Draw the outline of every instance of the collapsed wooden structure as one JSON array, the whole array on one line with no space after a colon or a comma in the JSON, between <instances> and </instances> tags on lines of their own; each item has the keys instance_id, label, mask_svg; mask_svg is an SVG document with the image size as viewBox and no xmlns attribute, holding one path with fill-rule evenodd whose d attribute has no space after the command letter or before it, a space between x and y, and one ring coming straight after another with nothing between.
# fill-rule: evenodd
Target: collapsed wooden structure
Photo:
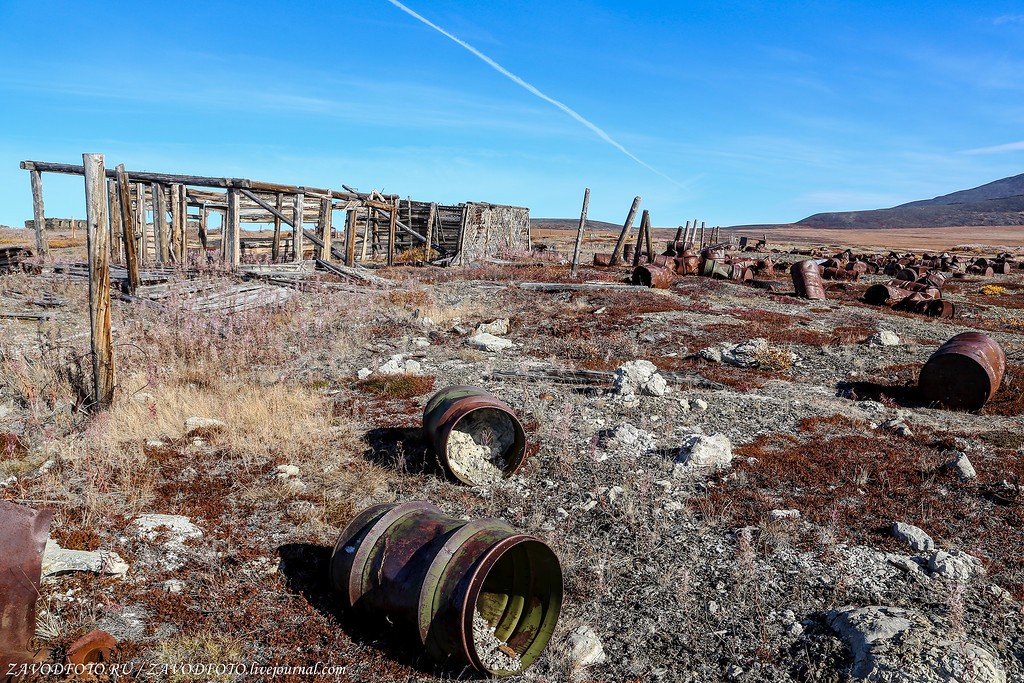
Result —
<instances>
[{"instance_id":1,"label":"collapsed wooden structure","mask_svg":"<svg viewBox=\"0 0 1024 683\"><path fill-rule=\"evenodd\" d=\"M469 202L456 205L442 205L373 192L358 192L345 185L342 190L287 185L240 178L222 178L132 171L105 168L111 252L115 261L128 264L131 259L162 264L185 261L191 251L219 258L236 267L246 255L265 254L274 262L312 258L328 262L336 259L351 267L361 262L385 259L389 266L403 253L415 253L416 260L463 264L508 252L530 251L529 212L528 208ZM47 254L41 173L86 174L82 165L23 160L21 168L31 173L37 252ZM243 223L273 226L273 238L244 237ZM220 213L220 230L211 229L210 216ZM336 222L333 214L344 211L344 219Z\"/></svg>"}]
</instances>

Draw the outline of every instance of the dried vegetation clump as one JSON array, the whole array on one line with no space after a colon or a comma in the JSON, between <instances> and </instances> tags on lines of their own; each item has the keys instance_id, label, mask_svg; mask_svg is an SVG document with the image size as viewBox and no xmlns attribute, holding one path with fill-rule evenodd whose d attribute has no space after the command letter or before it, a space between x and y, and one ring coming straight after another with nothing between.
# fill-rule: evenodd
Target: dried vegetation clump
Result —
<instances>
[{"instance_id":1,"label":"dried vegetation clump","mask_svg":"<svg viewBox=\"0 0 1024 683\"><path fill-rule=\"evenodd\" d=\"M852 652L827 625L827 611L843 605L895 605L947 619L954 590L959 590L957 637L987 646L1011 676L1021 677L1024 640L1019 604L994 599L988 583L1024 599L1022 534L1024 330L1007 324L1010 307L993 303L1019 295L1020 276L999 276L1000 293L960 280L949 294L970 307L968 317L940 321L868 307L856 300L858 288L830 289L828 302L810 302L705 278L683 278L668 292L532 292L517 288L518 281L568 281L568 268L537 259L522 267L486 264L460 269L418 269L402 265L381 271L395 286L356 293L307 282L282 304L243 312L191 311L188 295L173 297L160 307L117 301L112 309L119 385L110 410L93 410L84 282L49 273L0 275L3 296L66 299L49 321L0 320L7 343L0 350L0 497L56 510L51 536L68 549L114 551L131 565L125 578L73 573L51 579L41 589L39 644L55 648L57 658L79 635L98 626L119 637L119 660L166 668L166 680L190 680L177 666L204 661L290 667L322 663L346 667L341 680L447 680L461 673L432 663L399 631L343 610L327 582L327 564L336 534L360 510L375 503L428 500L455 517L497 517L541 538L559 554L565 576L566 604L547 653L523 675L524 680L841 681L850 674ZM424 403L437 388L455 384L481 385L512 407L527 431L527 462L514 477L472 488L446 477L419 430ZM916 376L932 351L957 331L987 329L1008 353L1001 390L978 415L922 407L913 395ZM979 557L989 575L962 587L897 568L886 558L918 556L888 532L895 521L918 525L941 547ZM640 358L671 374L667 394L623 399L596 373L574 378L572 370L610 370ZM136 516L152 513L188 516L204 533L174 550L184 562L169 563L168 530L149 540L132 531ZM718 433L733 442L731 466L717 471L682 466L692 435ZM695 355L705 347L766 338L753 368L710 362ZM467 345L478 324L509 318L513 350L490 354ZM598 634L608 660L581 669L567 638L580 625ZM377 368L395 355L418 360L420 372L357 378L359 368ZM861 343L878 329L893 329L903 341L893 348ZM947 464L966 452L978 474L964 481ZM622 281L625 271L584 268L587 281ZM301 674L281 672L273 680L309 680Z\"/></svg>"}]
</instances>

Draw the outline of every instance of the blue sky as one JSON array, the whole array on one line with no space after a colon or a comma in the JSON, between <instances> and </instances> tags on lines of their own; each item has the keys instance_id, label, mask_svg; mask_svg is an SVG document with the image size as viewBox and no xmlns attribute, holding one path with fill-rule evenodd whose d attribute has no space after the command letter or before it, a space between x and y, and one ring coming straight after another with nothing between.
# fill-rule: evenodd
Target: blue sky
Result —
<instances>
[{"instance_id":1,"label":"blue sky","mask_svg":"<svg viewBox=\"0 0 1024 683\"><path fill-rule=\"evenodd\" d=\"M70 3L0 0L0 224L19 226L32 215L28 173L17 168L22 159L81 163L82 152L103 152L111 166L122 162L131 170L241 177L311 186L374 188L432 202L487 201L529 206L534 217L578 216L584 187L592 188L590 218L621 223L635 194L642 196L655 225L676 225L694 217L719 225L794 221L818 211L877 208L942 194L1024 172L1024 6L1017 2L899 2L886 6L864 2L625 2L532 0L510 3L407 0L405 5L585 119L590 128L387 0L289 3ZM80 178L44 174L47 216L83 216L84 190Z\"/></svg>"}]
</instances>

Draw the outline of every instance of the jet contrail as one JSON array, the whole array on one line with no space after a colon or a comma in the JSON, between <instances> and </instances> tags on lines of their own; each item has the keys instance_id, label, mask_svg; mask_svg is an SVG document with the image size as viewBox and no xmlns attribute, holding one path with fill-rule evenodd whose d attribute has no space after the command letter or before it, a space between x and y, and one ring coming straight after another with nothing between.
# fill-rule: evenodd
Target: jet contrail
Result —
<instances>
[{"instance_id":1,"label":"jet contrail","mask_svg":"<svg viewBox=\"0 0 1024 683\"><path fill-rule=\"evenodd\" d=\"M643 161L629 151L622 145L613 139L603 130L566 105L543 93L535 87L509 71L474 47L435 24L397 0L387 0L392 4L416 19L437 31L463 47L486 63L494 69L533 94L557 107L595 133L604 140L644 167L678 185L684 187L681 183Z\"/></svg>"}]
</instances>

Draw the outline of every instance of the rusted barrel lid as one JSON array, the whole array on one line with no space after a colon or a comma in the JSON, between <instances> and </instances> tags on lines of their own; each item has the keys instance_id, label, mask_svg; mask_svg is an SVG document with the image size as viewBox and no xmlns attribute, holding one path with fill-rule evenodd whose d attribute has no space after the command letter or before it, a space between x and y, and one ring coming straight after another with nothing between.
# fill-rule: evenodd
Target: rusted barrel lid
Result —
<instances>
[{"instance_id":1,"label":"rusted barrel lid","mask_svg":"<svg viewBox=\"0 0 1024 683\"><path fill-rule=\"evenodd\" d=\"M974 411L982 408L998 389L1005 370L1005 355L997 342L985 334L974 332L967 332L955 336L940 347L929 359L920 372L918 385L926 401L954 410Z\"/></svg>"}]
</instances>

